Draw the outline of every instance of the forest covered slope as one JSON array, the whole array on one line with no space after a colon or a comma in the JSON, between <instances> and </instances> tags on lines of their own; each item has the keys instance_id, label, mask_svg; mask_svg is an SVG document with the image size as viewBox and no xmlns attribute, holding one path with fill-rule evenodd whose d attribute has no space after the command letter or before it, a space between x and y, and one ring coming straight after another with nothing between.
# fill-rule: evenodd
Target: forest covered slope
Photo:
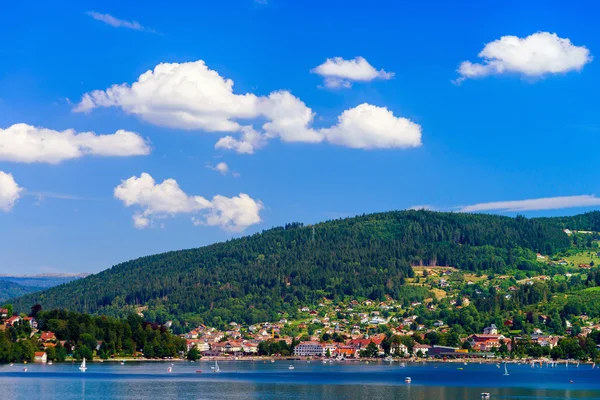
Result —
<instances>
[{"instance_id":1,"label":"forest covered slope","mask_svg":"<svg viewBox=\"0 0 600 400\"><path fill-rule=\"evenodd\" d=\"M278 312L309 303L314 304L324 297L335 299L346 295L376 299L388 296L404 302L422 298L428 294L420 287L405 285L405 279L414 275L412 266L421 265L453 266L463 270L500 273L515 269L526 270L535 266L535 253L551 254L569 247L572 243L562 229L576 223L577 229L594 228L600 220L600 213L595 212L572 217L529 219L519 216L515 218L494 215L432 212L420 210L386 212L330 221L308 226L295 223L238 239L194 249L175 251L141 258L120 264L97 274L40 292L23 296L14 301L15 310L28 310L32 304L39 303L46 309L65 308L73 311L112 314L140 305L166 309L171 316L193 315L212 324L234 320L249 323L276 319Z\"/></svg>"}]
</instances>

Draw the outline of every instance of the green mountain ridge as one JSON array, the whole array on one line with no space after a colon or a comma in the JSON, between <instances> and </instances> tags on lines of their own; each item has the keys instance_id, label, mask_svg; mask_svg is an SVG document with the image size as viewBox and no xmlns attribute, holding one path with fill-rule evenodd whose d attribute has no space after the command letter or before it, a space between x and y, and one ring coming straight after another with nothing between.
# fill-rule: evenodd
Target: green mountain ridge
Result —
<instances>
[{"instance_id":1,"label":"green mountain ridge","mask_svg":"<svg viewBox=\"0 0 600 400\"><path fill-rule=\"evenodd\" d=\"M82 312L122 315L141 305L164 312L166 316L185 317L216 326L233 321L248 323L277 320L278 312L295 309L302 304L316 304L324 298L337 299L349 296L377 299L388 297L407 302L421 299L428 295L426 289L405 284L405 279L414 276L412 266L423 265L453 266L467 271L500 273L515 269L527 271L536 268L535 253L552 254L571 246L571 239L562 231L572 223L582 230L600 227L600 211L569 217L527 219L521 216L514 218L496 215L434 212L421 210L386 212L330 221L308 226L298 223L271 229L252 235L195 249L181 250L144 257L117 265L102 272L37 293L26 295L14 300L15 310L27 311L32 304L39 303L46 309L61 308Z\"/></svg>"},{"instance_id":2,"label":"green mountain ridge","mask_svg":"<svg viewBox=\"0 0 600 400\"><path fill-rule=\"evenodd\" d=\"M43 290L41 287L29 286L22 285L11 281L5 280L0 280L0 302L4 302L10 299L24 295L33 292Z\"/></svg>"}]
</instances>

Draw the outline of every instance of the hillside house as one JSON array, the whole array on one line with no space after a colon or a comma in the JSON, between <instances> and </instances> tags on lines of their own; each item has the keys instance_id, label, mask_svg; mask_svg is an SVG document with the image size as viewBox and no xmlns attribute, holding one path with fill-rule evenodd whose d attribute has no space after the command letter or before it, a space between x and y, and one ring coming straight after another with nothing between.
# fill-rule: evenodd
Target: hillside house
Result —
<instances>
[{"instance_id":1,"label":"hillside house","mask_svg":"<svg viewBox=\"0 0 600 400\"><path fill-rule=\"evenodd\" d=\"M44 342L56 341L57 338L56 337L54 333L50 331L46 331L41 333L40 340Z\"/></svg>"}]
</instances>

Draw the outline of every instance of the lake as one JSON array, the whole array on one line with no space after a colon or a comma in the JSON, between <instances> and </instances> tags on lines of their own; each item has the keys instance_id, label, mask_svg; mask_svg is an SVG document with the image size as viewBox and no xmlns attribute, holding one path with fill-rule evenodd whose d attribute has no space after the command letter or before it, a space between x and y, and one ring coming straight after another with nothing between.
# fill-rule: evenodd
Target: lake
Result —
<instances>
[{"instance_id":1,"label":"lake","mask_svg":"<svg viewBox=\"0 0 600 400\"><path fill-rule=\"evenodd\" d=\"M591 365L532 368L528 365L508 364L509 376L503 376L504 369L492 364L470 364L446 363L408 364L404 368L398 363L332 362L327 364L317 361L278 361L274 363L259 361L219 361L220 373L211 371L212 362L180 362L168 363L158 362L136 363L88 363L88 371L83 373L78 370L79 363L67 363L50 365L28 364L26 373L23 364L0 365L0 398L4 400L31 399L59 400L82 399L189 399L345 399L454 400L481 399L480 392L491 392L491 399L600 399L600 368L592 369ZM412 384L405 383L406 376L412 377Z\"/></svg>"}]
</instances>

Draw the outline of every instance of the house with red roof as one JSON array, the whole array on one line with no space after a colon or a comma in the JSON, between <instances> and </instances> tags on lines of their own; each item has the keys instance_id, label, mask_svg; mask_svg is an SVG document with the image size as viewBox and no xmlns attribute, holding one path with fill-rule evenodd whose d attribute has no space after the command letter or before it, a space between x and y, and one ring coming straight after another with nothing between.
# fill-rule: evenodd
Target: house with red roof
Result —
<instances>
[{"instance_id":1,"label":"house with red roof","mask_svg":"<svg viewBox=\"0 0 600 400\"><path fill-rule=\"evenodd\" d=\"M57 339L54 333L50 331L45 331L47 332L42 332L41 337L40 335L40 340L44 342L54 341Z\"/></svg>"},{"instance_id":2,"label":"house with red roof","mask_svg":"<svg viewBox=\"0 0 600 400\"><path fill-rule=\"evenodd\" d=\"M46 363L47 361L47 354L44 352L35 352L34 355L34 362L37 363Z\"/></svg>"}]
</instances>

